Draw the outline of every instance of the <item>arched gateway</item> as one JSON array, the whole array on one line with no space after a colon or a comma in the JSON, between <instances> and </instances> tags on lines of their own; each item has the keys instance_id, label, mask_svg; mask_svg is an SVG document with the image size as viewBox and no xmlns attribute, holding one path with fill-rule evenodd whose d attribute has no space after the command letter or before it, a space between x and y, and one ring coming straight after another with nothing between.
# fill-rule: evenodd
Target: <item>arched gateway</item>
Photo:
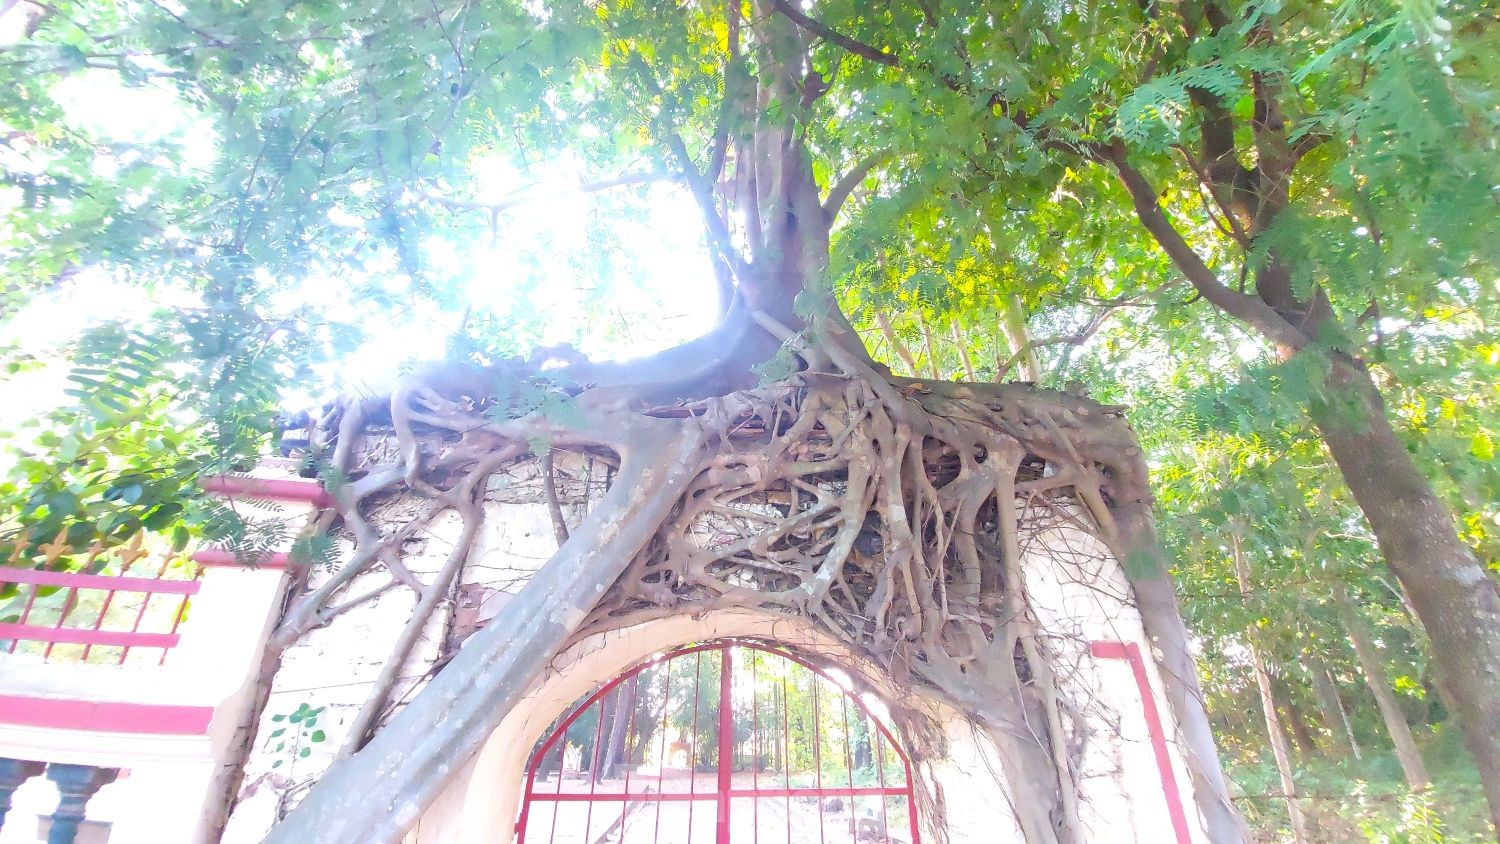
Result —
<instances>
[{"instance_id":1,"label":"arched gateway","mask_svg":"<svg viewBox=\"0 0 1500 844\"><path fill-rule=\"evenodd\" d=\"M659 841L686 844L790 844L794 842L859 842L916 844L919 840L910 762L884 717L884 705L840 671L825 670L780 647L756 641L722 640L672 650L641 661L570 708L538 741L529 758L516 840L525 844L652 844Z\"/></svg>"}]
</instances>

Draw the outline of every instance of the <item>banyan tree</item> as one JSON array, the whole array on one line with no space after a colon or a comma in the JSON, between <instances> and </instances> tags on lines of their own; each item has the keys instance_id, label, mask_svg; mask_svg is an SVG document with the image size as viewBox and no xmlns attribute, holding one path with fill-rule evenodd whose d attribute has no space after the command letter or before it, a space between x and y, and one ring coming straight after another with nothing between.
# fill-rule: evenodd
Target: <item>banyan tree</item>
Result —
<instances>
[{"instance_id":1,"label":"banyan tree","mask_svg":"<svg viewBox=\"0 0 1500 844\"><path fill-rule=\"evenodd\" d=\"M386 394L344 398L313 423L308 452L328 482L328 499L304 530L340 540L339 559L301 574L271 635L263 691L275 695L288 656L394 594L407 595L395 626L366 632L388 649L361 703L331 732L340 748L335 762L284 804L270 841L370 842L399 840L437 803L510 715L536 696L564 653L664 619L702 619L725 613L768 620L754 640L773 642L783 621L822 645L822 659L875 678L917 772L913 784L926 835L949 838L942 816L968 811L923 769L949 753L932 711L968 724L1023 840L1031 842L1117 841L1107 823L1128 826L1131 801L1156 804L1180 840L1242 840L1198 691L1193 658L1152 522L1147 465L1121 408L1032 385L901 377L873 357L846 315L845 280L830 265L830 247L881 170L904 166L900 151L869 149L827 127L859 97L830 104L828 92L852 77L909 61L849 39L786 2L760 1L660 16L722 64L712 90L696 90L680 55L647 55L627 13L604 20L603 65L616 94L636 101L657 167L591 189L653 178L680 181L700 210L714 270L699 294L720 302L720 322L704 336L641 360L594 362L566 346L508 358L472 356L416 368ZM426 657L422 643L459 626L460 597L493 534L522 507L545 507L554 552L509 587L514 597ZM1105 682L1085 669L1105 628L1137 659L1141 686L1128 709L1156 721L1154 781L1135 781L1128 766L1104 772L1090 756L1120 737L1122 709L1103 704ZM248 723L254 748L284 724L262 696ZM974 69L909 65L962 94ZM505 225L497 208L448 199L449 210ZM555 707L515 737L529 748L564 710ZM1075 599L1109 592L1110 611ZM1111 780L1117 802L1098 797L1097 780ZM714 108L689 107L702 96L718 96ZM243 804L252 769L236 783ZM422 539L442 535L441 554Z\"/></svg>"}]
</instances>

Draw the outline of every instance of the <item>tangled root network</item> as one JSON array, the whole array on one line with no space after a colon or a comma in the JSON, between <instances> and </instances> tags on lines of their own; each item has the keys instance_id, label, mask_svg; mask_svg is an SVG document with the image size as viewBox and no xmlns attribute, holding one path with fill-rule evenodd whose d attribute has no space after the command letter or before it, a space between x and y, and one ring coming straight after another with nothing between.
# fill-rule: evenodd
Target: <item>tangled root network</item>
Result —
<instances>
[{"instance_id":1,"label":"tangled root network","mask_svg":"<svg viewBox=\"0 0 1500 844\"><path fill-rule=\"evenodd\" d=\"M423 595L409 629L418 630L467 555L481 520L487 477L534 460L560 541L591 542L566 524L559 507L554 462L562 458L604 467L606 492L589 503L592 524L646 523L640 541L597 548L595 603L576 607L572 640L663 615L723 608L746 608L801 617L887 670L892 682L942 699L964 712L994 741L1028 841L1073 840L1078 821L1070 770L1075 769L1080 719L1057 689L1045 642L1039 638L1021 586L1022 514L1046 507L1121 553L1115 513L1148 499L1140 449L1117 408L1024 385L925 383L854 365L828 372L805 371L769 385L691 401L651 402L640 389L605 386L543 395L521 414L503 413L492 369L419 373L387 400L345 404L326 419L320 445L344 480L323 528L341 527L356 543L353 560L290 607L276 640L284 645L360 600L336 601L356 574L382 568ZM466 524L449 564L432 584L418 583L400 561L402 541L436 513L456 510ZM406 490L432 503L416 520L394 529L372 527L369 511L375 502ZM355 740L372 731L388 690L377 690Z\"/></svg>"}]
</instances>

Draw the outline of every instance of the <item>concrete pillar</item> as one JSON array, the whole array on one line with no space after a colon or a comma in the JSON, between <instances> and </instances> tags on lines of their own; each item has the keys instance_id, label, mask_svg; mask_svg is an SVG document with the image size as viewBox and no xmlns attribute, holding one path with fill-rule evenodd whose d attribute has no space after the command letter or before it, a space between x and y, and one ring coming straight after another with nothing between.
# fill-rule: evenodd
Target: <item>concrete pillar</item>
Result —
<instances>
[{"instance_id":1,"label":"concrete pillar","mask_svg":"<svg viewBox=\"0 0 1500 844\"><path fill-rule=\"evenodd\" d=\"M52 822L46 844L74 844L80 824L85 820L87 803L102 786L114 781L120 773L118 769L82 765L52 764L47 767L47 777L56 784L61 795L58 808L51 818Z\"/></svg>"},{"instance_id":2,"label":"concrete pillar","mask_svg":"<svg viewBox=\"0 0 1500 844\"><path fill-rule=\"evenodd\" d=\"M25 782L43 771L46 763L8 758L0 758L0 828L3 828L8 813L12 806L12 798L16 790Z\"/></svg>"}]
</instances>

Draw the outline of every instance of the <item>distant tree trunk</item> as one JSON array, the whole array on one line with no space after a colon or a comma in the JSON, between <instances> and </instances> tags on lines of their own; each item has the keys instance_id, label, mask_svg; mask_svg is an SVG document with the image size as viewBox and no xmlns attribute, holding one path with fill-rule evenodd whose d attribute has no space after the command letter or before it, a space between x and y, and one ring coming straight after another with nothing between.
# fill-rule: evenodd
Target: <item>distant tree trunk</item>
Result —
<instances>
[{"instance_id":1,"label":"distant tree trunk","mask_svg":"<svg viewBox=\"0 0 1500 844\"><path fill-rule=\"evenodd\" d=\"M1329 452L1377 540L1383 558L1408 593L1412 605L1432 641L1434 657L1480 775L1492 822L1500 830L1500 586L1458 534L1454 514L1421 471L1394 428L1382 395L1364 364L1346 353L1312 347L1334 315L1323 289L1315 289L1307 302L1292 296L1287 262L1267 258L1258 269L1254 295L1226 286L1177 229L1148 179L1129 162L1125 144L1118 142L1099 151L1114 167L1131 196L1138 218L1201 296L1222 311L1253 328L1277 347L1280 358L1314 354L1327 371L1320 391L1306 397L1308 410ZM1265 230L1286 206L1295 157L1260 162L1251 175L1273 191L1265 195L1250 190L1255 235ZM1235 191L1233 179L1218 186Z\"/></svg>"},{"instance_id":2,"label":"distant tree trunk","mask_svg":"<svg viewBox=\"0 0 1500 844\"><path fill-rule=\"evenodd\" d=\"M600 778L614 777L616 767L622 758L625 743L632 723L636 700L636 682L620 685L615 696L611 727Z\"/></svg>"},{"instance_id":3,"label":"distant tree trunk","mask_svg":"<svg viewBox=\"0 0 1500 844\"><path fill-rule=\"evenodd\" d=\"M1295 700L1295 691L1283 677L1273 681L1273 689L1279 702L1279 708L1286 714L1286 722L1299 751L1304 757L1316 755L1318 751L1318 746Z\"/></svg>"},{"instance_id":4,"label":"distant tree trunk","mask_svg":"<svg viewBox=\"0 0 1500 844\"><path fill-rule=\"evenodd\" d=\"M1024 307L1018 295L1012 293L998 302L1001 310L1001 328L1011 348L1011 362L1017 366L1020 380L1036 383L1040 381L1041 371L1039 360L1026 329Z\"/></svg>"},{"instance_id":5,"label":"distant tree trunk","mask_svg":"<svg viewBox=\"0 0 1500 844\"><path fill-rule=\"evenodd\" d=\"M1305 819L1300 809L1290 762L1291 755L1276 707L1272 683L1263 658L1257 629L1253 625L1247 628L1247 644L1251 657L1267 731L1288 811L1294 842L1302 844L1308 840ZM1248 571L1242 555L1238 536L1232 539L1231 551L1236 574L1242 594L1248 594L1250 588Z\"/></svg>"},{"instance_id":6,"label":"distant tree trunk","mask_svg":"<svg viewBox=\"0 0 1500 844\"><path fill-rule=\"evenodd\" d=\"M978 381L977 373L969 349L969 343L955 320L950 323L950 333L959 354L964 373L969 381Z\"/></svg>"},{"instance_id":7,"label":"distant tree trunk","mask_svg":"<svg viewBox=\"0 0 1500 844\"><path fill-rule=\"evenodd\" d=\"M922 335L929 373L932 378L941 380L942 376L937 355L935 342L928 324L920 309L917 316Z\"/></svg>"},{"instance_id":8,"label":"distant tree trunk","mask_svg":"<svg viewBox=\"0 0 1500 844\"><path fill-rule=\"evenodd\" d=\"M1307 658L1305 665L1331 737L1330 748L1338 748L1338 756L1352 755L1356 760L1362 759L1362 755L1337 688L1329 674L1327 666L1319 657L1312 655Z\"/></svg>"},{"instance_id":9,"label":"distant tree trunk","mask_svg":"<svg viewBox=\"0 0 1500 844\"><path fill-rule=\"evenodd\" d=\"M900 340L896 335L887 317L884 312L876 311L875 320L885 339L892 350L905 365L911 377L921 377L915 360L911 352Z\"/></svg>"},{"instance_id":10,"label":"distant tree trunk","mask_svg":"<svg viewBox=\"0 0 1500 844\"><path fill-rule=\"evenodd\" d=\"M609 722L608 713L602 705L597 716L601 722L597 725L596 736L590 738L588 769L589 780L596 782L602 778L602 764L604 755L603 748L608 739L606 728Z\"/></svg>"},{"instance_id":11,"label":"distant tree trunk","mask_svg":"<svg viewBox=\"0 0 1500 844\"><path fill-rule=\"evenodd\" d=\"M1249 647L1265 720L1267 732L1288 810L1294 841L1300 844L1307 841L1305 820L1300 809L1290 762L1291 755L1276 707L1270 678L1261 655L1260 649L1256 644L1256 630L1247 630Z\"/></svg>"},{"instance_id":12,"label":"distant tree trunk","mask_svg":"<svg viewBox=\"0 0 1500 844\"><path fill-rule=\"evenodd\" d=\"M637 765L644 765L646 761L646 756L656 737L656 732L660 718L659 714L648 710L637 710L635 715L636 725L634 732L634 739L627 751L626 759L628 764Z\"/></svg>"},{"instance_id":13,"label":"distant tree trunk","mask_svg":"<svg viewBox=\"0 0 1500 844\"><path fill-rule=\"evenodd\" d=\"M1365 680L1375 698L1408 784L1414 789L1426 788L1430 780L1423 761L1403 712L1386 677L1385 665L1372 640L1368 629L1344 589L1340 586L1335 589L1335 597L1340 607Z\"/></svg>"}]
</instances>

